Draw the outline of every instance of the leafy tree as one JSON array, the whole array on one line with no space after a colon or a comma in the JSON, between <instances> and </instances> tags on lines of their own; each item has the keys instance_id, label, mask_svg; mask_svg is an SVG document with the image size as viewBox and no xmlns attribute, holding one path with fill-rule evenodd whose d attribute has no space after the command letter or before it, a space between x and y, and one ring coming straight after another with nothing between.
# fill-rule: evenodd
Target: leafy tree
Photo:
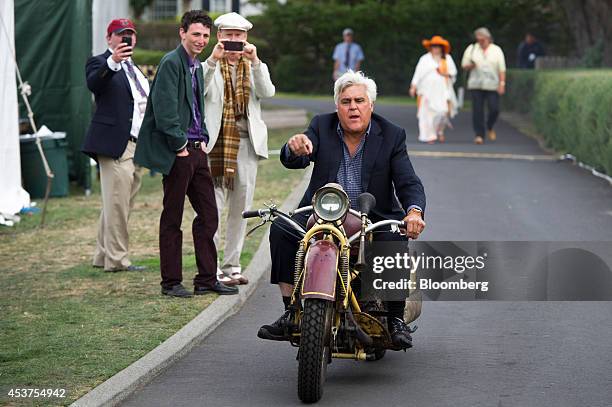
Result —
<instances>
[{"instance_id":1,"label":"leafy tree","mask_svg":"<svg viewBox=\"0 0 612 407\"><path fill-rule=\"evenodd\" d=\"M575 44L575 54L582 57L587 65L599 65L612 66L612 1L592 0L557 0L557 2L563 9L568 20L569 24Z\"/></svg>"},{"instance_id":2,"label":"leafy tree","mask_svg":"<svg viewBox=\"0 0 612 407\"><path fill-rule=\"evenodd\" d=\"M355 40L363 47L365 58L362 69L376 80L382 94L405 94L418 58L425 52L420 41L440 34L451 41L453 58L458 61L467 45L472 41L472 31L479 26L486 26L492 31L496 42L504 49L510 66L514 61L517 47L527 30L534 31L541 39L562 49L567 40L564 19L552 0L354 0L350 2L329 0L288 0L284 5L275 0L264 0L265 12L253 18L255 36L265 38L269 46L259 50L268 63L280 90L330 93L332 81L332 54L335 44L342 41L341 32L346 26L355 29Z\"/></svg>"},{"instance_id":3,"label":"leafy tree","mask_svg":"<svg viewBox=\"0 0 612 407\"><path fill-rule=\"evenodd\" d=\"M130 7L131 7L134 13L134 16L136 20L140 19L146 8L152 5L154 1L155 0L129 0Z\"/></svg>"}]
</instances>

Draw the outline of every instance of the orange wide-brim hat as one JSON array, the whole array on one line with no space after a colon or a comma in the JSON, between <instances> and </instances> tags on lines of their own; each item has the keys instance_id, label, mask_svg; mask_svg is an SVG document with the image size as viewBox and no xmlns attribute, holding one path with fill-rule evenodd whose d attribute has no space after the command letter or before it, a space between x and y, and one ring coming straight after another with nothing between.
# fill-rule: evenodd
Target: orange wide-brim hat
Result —
<instances>
[{"instance_id":1,"label":"orange wide-brim hat","mask_svg":"<svg viewBox=\"0 0 612 407\"><path fill-rule=\"evenodd\" d=\"M422 41L423 46L427 49L430 49L431 45L436 45L443 46L446 54L450 52L451 47L449 41L448 41L442 37L438 35L434 36L429 40L426 39Z\"/></svg>"}]
</instances>

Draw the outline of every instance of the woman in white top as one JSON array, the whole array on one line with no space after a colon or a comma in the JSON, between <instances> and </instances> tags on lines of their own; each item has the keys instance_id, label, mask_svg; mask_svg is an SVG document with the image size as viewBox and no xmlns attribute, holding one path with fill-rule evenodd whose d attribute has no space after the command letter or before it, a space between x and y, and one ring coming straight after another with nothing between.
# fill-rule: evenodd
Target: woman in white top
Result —
<instances>
[{"instance_id":1,"label":"woman in white top","mask_svg":"<svg viewBox=\"0 0 612 407\"><path fill-rule=\"evenodd\" d=\"M467 87L470 91L472 99L473 124L475 135L474 143L483 145L485 130L489 140L495 141L497 136L493 128L499 113L499 97L505 93L506 66L504 53L500 47L493 43L493 39L489 30L484 27L480 27L474 33L477 42L468 46L465 51L462 60L463 69L469 71L469 76ZM488 111L485 124L485 104Z\"/></svg>"},{"instance_id":2,"label":"woman in white top","mask_svg":"<svg viewBox=\"0 0 612 407\"><path fill-rule=\"evenodd\" d=\"M419 122L419 141L433 144L437 139L440 143L445 141L444 132L445 127L450 125L450 120L457 112L457 102L453 86L457 73L456 67L450 54L450 42L439 36L435 36L430 40L423 40L423 46L430 51L422 56L417 64L410 88L410 96L418 95L417 100L418 110L417 115Z\"/></svg>"}]
</instances>

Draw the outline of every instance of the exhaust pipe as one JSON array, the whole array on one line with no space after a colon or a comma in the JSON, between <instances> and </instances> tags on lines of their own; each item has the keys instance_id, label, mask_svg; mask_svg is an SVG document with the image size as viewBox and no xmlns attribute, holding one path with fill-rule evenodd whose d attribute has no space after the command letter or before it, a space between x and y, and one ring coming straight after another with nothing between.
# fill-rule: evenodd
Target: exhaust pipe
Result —
<instances>
[{"instance_id":1,"label":"exhaust pipe","mask_svg":"<svg viewBox=\"0 0 612 407\"><path fill-rule=\"evenodd\" d=\"M356 336L360 343L365 346L371 346L373 343L373 339L366 333L360 327L355 320L351 309L349 308L347 313L349 317L349 318L355 327L356 332Z\"/></svg>"}]
</instances>

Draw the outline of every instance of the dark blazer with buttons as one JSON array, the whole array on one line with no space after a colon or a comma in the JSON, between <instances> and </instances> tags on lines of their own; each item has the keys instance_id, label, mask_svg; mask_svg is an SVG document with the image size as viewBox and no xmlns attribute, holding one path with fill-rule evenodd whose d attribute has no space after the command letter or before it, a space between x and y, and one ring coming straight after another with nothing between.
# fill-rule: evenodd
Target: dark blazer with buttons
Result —
<instances>
[{"instance_id":1,"label":"dark blazer with buttons","mask_svg":"<svg viewBox=\"0 0 612 407\"><path fill-rule=\"evenodd\" d=\"M376 205L371 214L372 220L393 219L400 220L404 218L409 207L415 205L425 211L426 200L423 186L411 163L406 150L406 134L404 130L376 114L372 114L370 131L365 142L362 166L362 191L371 193L376 199ZM284 166L292 169L305 168L313 161L314 166L309 185L300 203L300 207L310 205L315 192L327 183L335 182L343 154L341 140L337 132L339 119L336 113L314 116L305 133L313 145L313 152L308 156L297 157L292 155L287 145L282 146L281 161Z\"/></svg>"},{"instance_id":2,"label":"dark blazer with buttons","mask_svg":"<svg viewBox=\"0 0 612 407\"><path fill-rule=\"evenodd\" d=\"M129 82L123 69L115 72L108 67L107 58L112 54L108 49L105 53L89 58L86 64L86 70L87 86L94 95L96 108L86 135L82 149L84 153L95 159L99 155L117 159L123 154L128 142L132 125L133 109L134 101Z\"/></svg>"}]
</instances>

